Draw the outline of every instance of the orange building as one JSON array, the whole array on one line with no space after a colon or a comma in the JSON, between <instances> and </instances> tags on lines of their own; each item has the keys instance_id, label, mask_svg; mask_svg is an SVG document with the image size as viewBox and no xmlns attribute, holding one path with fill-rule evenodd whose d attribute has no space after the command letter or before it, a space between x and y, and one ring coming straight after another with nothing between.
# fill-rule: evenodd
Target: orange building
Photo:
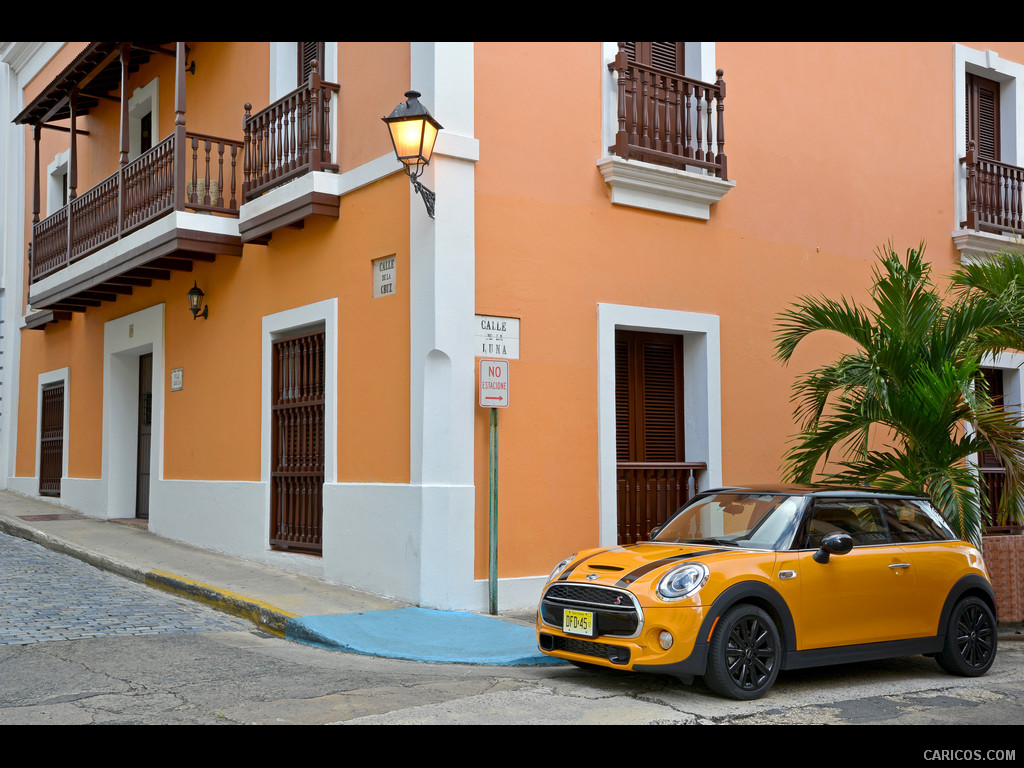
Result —
<instances>
[{"instance_id":1,"label":"orange building","mask_svg":"<svg viewBox=\"0 0 1024 768\"><path fill-rule=\"evenodd\" d=\"M550 566L574 550L641 538L695 487L777 479L781 457L794 428L789 397L793 376L833 356L829 341L807 346L789 370L772 359L774 317L797 295L865 295L877 245L892 239L899 252L924 240L938 276L963 259L1013 245L1023 227L1019 193L998 198L992 190L1019 189L1024 163L1024 43L425 43L81 42L0 44L0 151L4 329L0 471L7 488L106 518L146 517L156 533L431 607L483 610L488 602L490 408L479 406L479 359L507 359L507 407L499 409L498 597L501 608L533 606ZM421 182L436 195L433 218L401 169L382 121L412 88L443 128ZM1018 355L991 361L1009 402L1021 403Z\"/></svg>"}]
</instances>

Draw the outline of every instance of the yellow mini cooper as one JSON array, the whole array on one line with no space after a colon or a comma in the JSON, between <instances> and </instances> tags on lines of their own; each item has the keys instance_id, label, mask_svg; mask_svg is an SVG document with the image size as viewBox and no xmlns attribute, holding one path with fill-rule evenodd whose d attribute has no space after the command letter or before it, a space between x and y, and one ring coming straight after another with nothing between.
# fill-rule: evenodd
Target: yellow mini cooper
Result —
<instances>
[{"instance_id":1,"label":"yellow mini cooper","mask_svg":"<svg viewBox=\"0 0 1024 768\"><path fill-rule=\"evenodd\" d=\"M993 663L997 645L996 601L979 551L956 537L926 497L863 489L753 488L717 488L697 495L652 535L651 542L582 551L559 562L548 579L538 610L538 641L541 651L576 664L674 675L688 683L697 675L716 693L736 699L756 699L770 690L780 670L918 654L931 655L949 673L968 676L983 675Z\"/></svg>"}]
</instances>

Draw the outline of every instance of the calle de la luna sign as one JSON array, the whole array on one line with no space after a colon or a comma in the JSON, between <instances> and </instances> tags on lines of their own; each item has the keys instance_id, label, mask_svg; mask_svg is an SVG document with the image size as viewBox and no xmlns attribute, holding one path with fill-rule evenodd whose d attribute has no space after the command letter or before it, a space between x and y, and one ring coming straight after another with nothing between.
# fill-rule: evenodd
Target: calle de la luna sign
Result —
<instances>
[{"instance_id":1,"label":"calle de la luna sign","mask_svg":"<svg viewBox=\"0 0 1024 768\"><path fill-rule=\"evenodd\" d=\"M474 332L475 352L476 357L490 356L508 359L519 359L520 322L518 318L479 315L475 315L475 328Z\"/></svg>"}]
</instances>

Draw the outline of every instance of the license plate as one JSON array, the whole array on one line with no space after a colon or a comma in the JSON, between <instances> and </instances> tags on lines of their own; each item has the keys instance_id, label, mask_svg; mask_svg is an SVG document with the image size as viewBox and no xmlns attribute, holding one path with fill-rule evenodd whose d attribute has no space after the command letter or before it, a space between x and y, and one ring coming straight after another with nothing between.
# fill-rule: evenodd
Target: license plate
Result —
<instances>
[{"instance_id":1,"label":"license plate","mask_svg":"<svg viewBox=\"0 0 1024 768\"><path fill-rule=\"evenodd\" d=\"M595 628L594 615L592 612L572 610L563 610L563 631L569 634L574 634L592 637L595 635Z\"/></svg>"}]
</instances>

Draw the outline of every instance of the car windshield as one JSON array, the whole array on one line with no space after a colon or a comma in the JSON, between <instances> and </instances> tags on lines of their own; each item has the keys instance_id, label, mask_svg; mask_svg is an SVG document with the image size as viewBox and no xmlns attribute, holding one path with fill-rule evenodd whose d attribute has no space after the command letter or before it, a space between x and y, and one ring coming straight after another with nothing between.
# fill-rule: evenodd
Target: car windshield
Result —
<instances>
[{"instance_id":1,"label":"car windshield","mask_svg":"<svg viewBox=\"0 0 1024 768\"><path fill-rule=\"evenodd\" d=\"M805 502L804 497L775 494L746 492L742 493L721 493L699 498L677 512L652 540L660 542L711 544L721 546L762 549L787 549L796 531Z\"/></svg>"}]
</instances>

